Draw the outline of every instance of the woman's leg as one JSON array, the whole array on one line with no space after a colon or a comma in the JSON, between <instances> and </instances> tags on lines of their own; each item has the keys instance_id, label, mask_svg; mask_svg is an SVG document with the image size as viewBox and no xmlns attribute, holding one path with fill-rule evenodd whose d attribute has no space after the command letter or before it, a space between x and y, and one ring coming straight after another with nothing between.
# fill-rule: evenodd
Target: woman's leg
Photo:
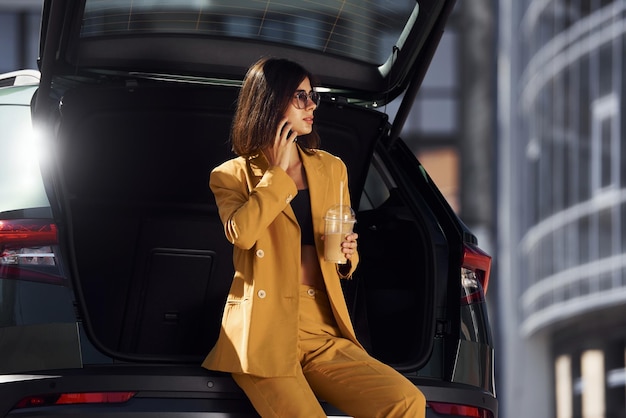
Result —
<instances>
[{"instance_id":1,"label":"woman's leg","mask_svg":"<svg viewBox=\"0 0 626 418\"><path fill-rule=\"evenodd\" d=\"M298 374L293 377L276 377L266 378L245 374L232 374L234 380L244 391L259 414L263 418L326 418L326 415L302 373L301 369L298 369Z\"/></svg>"},{"instance_id":2,"label":"woman's leg","mask_svg":"<svg viewBox=\"0 0 626 418\"><path fill-rule=\"evenodd\" d=\"M364 350L345 339L339 338L329 341L309 357L303 367L304 376L317 396L325 400L355 418L424 418L426 405L425 398L416 386L394 369L369 356Z\"/></svg>"},{"instance_id":3,"label":"woman's leg","mask_svg":"<svg viewBox=\"0 0 626 418\"><path fill-rule=\"evenodd\" d=\"M374 418L378 417L393 418L425 418L425 398L419 389L406 378L391 367L373 358L364 350L341 336L334 319L326 293L318 290L310 291L302 289L300 295L300 327L299 336L300 360L304 376L315 394L354 418Z\"/></svg>"}]
</instances>

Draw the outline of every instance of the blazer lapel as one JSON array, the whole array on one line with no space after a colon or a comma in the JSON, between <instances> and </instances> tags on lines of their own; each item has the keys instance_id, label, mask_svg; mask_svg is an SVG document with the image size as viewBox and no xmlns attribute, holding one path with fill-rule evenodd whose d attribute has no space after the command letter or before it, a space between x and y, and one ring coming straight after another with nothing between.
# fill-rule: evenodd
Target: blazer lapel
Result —
<instances>
[{"instance_id":1,"label":"blazer lapel","mask_svg":"<svg viewBox=\"0 0 626 418\"><path fill-rule=\"evenodd\" d=\"M298 147L301 159L304 166L307 179L312 206L312 217L315 231L323 230L323 226L319 229L318 224L323 222L324 213L332 203L328 201L329 197L330 179L325 167L317 156L307 154ZM248 187L250 192L258 183L269 167L269 163L262 152L247 158L250 176ZM297 221L290 205L287 205L283 212L296 223Z\"/></svg>"}]
</instances>

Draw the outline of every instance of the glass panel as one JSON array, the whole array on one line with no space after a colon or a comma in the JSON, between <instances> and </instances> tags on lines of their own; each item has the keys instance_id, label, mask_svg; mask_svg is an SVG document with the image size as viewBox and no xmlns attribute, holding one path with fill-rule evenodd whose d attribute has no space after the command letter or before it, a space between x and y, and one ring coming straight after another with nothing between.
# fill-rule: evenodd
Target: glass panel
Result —
<instances>
[{"instance_id":1,"label":"glass panel","mask_svg":"<svg viewBox=\"0 0 626 418\"><path fill-rule=\"evenodd\" d=\"M598 235L599 255L598 253L599 258L607 258L614 254L613 248L614 236L618 231L615 227L613 220L613 208L609 208L598 212L598 229L597 233Z\"/></svg>"},{"instance_id":2,"label":"glass panel","mask_svg":"<svg viewBox=\"0 0 626 418\"><path fill-rule=\"evenodd\" d=\"M579 242L579 264L583 264L590 261L590 238L591 240L590 231L590 223L588 217L583 217L578 220Z\"/></svg>"},{"instance_id":3,"label":"glass panel","mask_svg":"<svg viewBox=\"0 0 626 418\"><path fill-rule=\"evenodd\" d=\"M30 118L30 107L26 106L0 106L0 124L4 133L0 137L0 149L3 155L10 155L12 158L5 158L0 166L0 212L12 210L48 206L39 168L38 157L39 148L35 141Z\"/></svg>"},{"instance_id":4,"label":"glass panel","mask_svg":"<svg viewBox=\"0 0 626 418\"><path fill-rule=\"evenodd\" d=\"M579 66L580 74L580 81L578 85L578 96L576 99L580 105L580 112L578 115L578 125L573 127L579 134L578 138L579 140L578 169L579 201L584 201L591 198L591 112L585 111L592 102L590 88L593 81L590 75L590 63L588 57L583 57L580 62Z\"/></svg>"},{"instance_id":5,"label":"glass panel","mask_svg":"<svg viewBox=\"0 0 626 418\"><path fill-rule=\"evenodd\" d=\"M613 70L614 72L613 59L613 43L607 43L601 47L598 54L599 66L598 70L600 74L598 78L599 88L599 95L602 96L610 94L614 91L614 77Z\"/></svg>"},{"instance_id":6,"label":"glass panel","mask_svg":"<svg viewBox=\"0 0 626 418\"><path fill-rule=\"evenodd\" d=\"M152 33L187 34L234 37L284 43L290 45L351 57L363 61L381 64L391 51L414 9L418 9L417 2L409 0L387 0L379 2L363 2L359 0L333 1L311 1L293 2L282 0L190 0L183 2L179 0L87 0L81 30L81 37L132 35Z\"/></svg>"},{"instance_id":7,"label":"glass panel","mask_svg":"<svg viewBox=\"0 0 626 418\"><path fill-rule=\"evenodd\" d=\"M26 45L24 46L25 50L25 61L26 59L25 67L31 69L37 69L37 58L39 55L39 36L41 21L41 15L38 11L37 13L30 13L27 15L26 26Z\"/></svg>"},{"instance_id":8,"label":"glass panel","mask_svg":"<svg viewBox=\"0 0 626 418\"><path fill-rule=\"evenodd\" d=\"M457 125L457 107L458 103L452 98L423 98L418 104L419 115L418 116L419 129L423 132L430 134L436 133L441 134L447 134L454 133Z\"/></svg>"},{"instance_id":9,"label":"glass panel","mask_svg":"<svg viewBox=\"0 0 626 418\"><path fill-rule=\"evenodd\" d=\"M623 229L626 225L626 203L622 203L619 207L620 214L619 215L619 221L618 230L620 234L621 241L620 242L621 247L618 249L618 253L626 252L626 233Z\"/></svg>"},{"instance_id":10,"label":"glass panel","mask_svg":"<svg viewBox=\"0 0 626 418\"><path fill-rule=\"evenodd\" d=\"M613 162L612 153L612 141L611 128L612 120L608 119L603 119L600 124L600 187L603 188L612 185L612 160Z\"/></svg>"},{"instance_id":11,"label":"glass panel","mask_svg":"<svg viewBox=\"0 0 626 418\"><path fill-rule=\"evenodd\" d=\"M459 66L457 62L459 53L458 50L458 35L452 27L446 31L443 35L438 48L434 55L431 63L421 86L419 90L439 88L447 92L455 92L458 86L458 72Z\"/></svg>"},{"instance_id":12,"label":"glass panel","mask_svg":"<svg viewBox=\"0 0 626 418\"><path fill-rule=\"evenodd\" d=\"M3 39L0 43L0 56L3 58L0 61L0 71L2 73L16 70L18 65L17 60L17 47L18 43L17 36L17 20L15 14L7 13L0 13L0 39Z\"/></svg>"}]
</instances>

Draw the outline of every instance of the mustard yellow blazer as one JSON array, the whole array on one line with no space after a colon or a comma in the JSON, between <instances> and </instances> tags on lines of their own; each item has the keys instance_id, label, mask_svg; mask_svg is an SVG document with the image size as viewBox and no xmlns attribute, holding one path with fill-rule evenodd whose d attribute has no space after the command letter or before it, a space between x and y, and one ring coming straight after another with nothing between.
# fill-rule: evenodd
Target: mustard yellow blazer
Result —
<instances>
[{"instance_id":1,"label":"mustard yellow blazer","mask_svg":"<svg viewBox=\"0 0 626 418\"><path fill-rule=\"evenodd\" d=\"M245 373L265 377L294 375L298 362L297 351L300 272L300 227L289 203L298 192L294 182L282 168L270 167L263 153L254 156L234 158L215 168L210 175L210 188L214 194L227 239L234 245L233 258L235 272L223 314L221 330L216 344L202 363L203 368L234 373ZM350 320L335 264L323 260L324 214L330 206L339 203L340 181L344 183L343 202L350 202L345 164L339 158L318 149L313 156L300 151L309 187L316 248L327 292L337 324L344 337L359 345ZM349 277L359 263L356 252L351 259Z\"/></svg>"}]
</instances>

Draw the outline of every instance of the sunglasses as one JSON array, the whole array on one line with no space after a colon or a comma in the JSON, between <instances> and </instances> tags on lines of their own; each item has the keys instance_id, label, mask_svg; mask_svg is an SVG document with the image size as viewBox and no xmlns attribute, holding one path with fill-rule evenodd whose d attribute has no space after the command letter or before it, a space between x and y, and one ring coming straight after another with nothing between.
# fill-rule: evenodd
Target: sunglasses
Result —
<instances>
[{"instance_id":1,"label":"sunglasses","mask_svg":"<svg viewBox=\"0 0 626 418\"><path fill-rule=\"evenodd\" d=\"M319 106L320 100L320 93L313 91L307 93L303 90L297 90L294 95L294 103L297 109L305 109L307 106L309 99L317 106Z\"/></svg>"}]
</instances>

